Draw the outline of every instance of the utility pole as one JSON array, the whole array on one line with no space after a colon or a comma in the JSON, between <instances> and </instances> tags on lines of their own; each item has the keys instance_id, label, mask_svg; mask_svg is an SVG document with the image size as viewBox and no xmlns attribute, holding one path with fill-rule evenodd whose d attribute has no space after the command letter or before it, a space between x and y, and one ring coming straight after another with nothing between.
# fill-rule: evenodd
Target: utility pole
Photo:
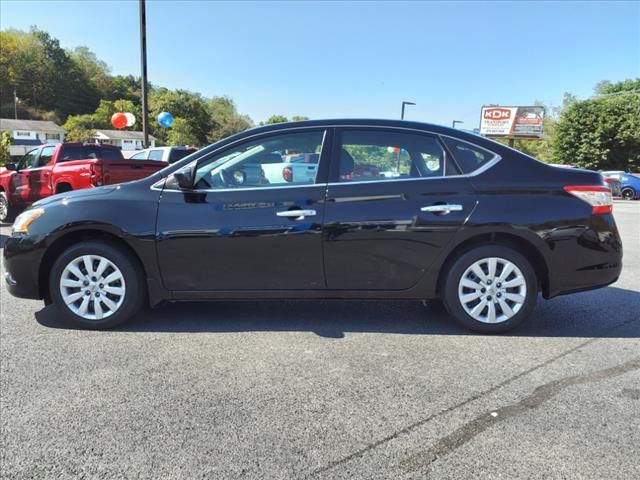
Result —
<instances>
[{"instance_id":1,"label":"utility pole","mask_svg":"<svg viewBox=\"0 0 640 480\"><path fill-rule=\"evenodd\" d=\"M415 103L406 101L404 101L402 102L401 111L401 120L404 120L405 112L405 106L408 105L416 105Z\"/></svg>"},{"instance_id":2,"label":"utility pole","mask_svg":"<svg viewBox=\"0 0 640 480\"><path fill-rule=\"evenodd\" d=\"M16 90L14 87L14 119L16 120L18 119L17 112L18 99Z\"/></svg>"},{"instance_id":3,"label":"utility pole","mask_svg":"<svg viewBox=\"0 0 640 480\"><path fill-rule=\"evenodd\" d=\"M146 44L146 15L145 0L139 0L140 33L141 67L141 84L142 116L143 144L143 148L147 148L149 144L148 119L147 90L147 67Z\"/></svg>"}]
</instances>

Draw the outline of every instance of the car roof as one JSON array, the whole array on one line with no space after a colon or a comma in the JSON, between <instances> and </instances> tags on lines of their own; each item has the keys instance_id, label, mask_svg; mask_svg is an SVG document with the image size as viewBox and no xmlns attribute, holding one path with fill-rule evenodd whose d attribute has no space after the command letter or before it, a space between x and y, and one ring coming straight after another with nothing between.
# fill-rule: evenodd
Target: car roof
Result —
<instances>
[{"instance_id":1,"label":"car roof","mask_svg":"<svg viewBox=\"0 0 640 480\"><path fill-rule=\"evenodd\" d=\"M342 118L340 119L330 119L310 120L291 122L284 122L267 125L257 126L226 138L219 141L220 144L225 144L229 141L273 131L317 127L370 127L393 128L423 131L452 137L479 145L491 150L499 150L504 151L507 147L495 141L481 135L460 129L456 129L442 125L413 121L390 119L353 118Z\"/></svg>"}]
</instances>

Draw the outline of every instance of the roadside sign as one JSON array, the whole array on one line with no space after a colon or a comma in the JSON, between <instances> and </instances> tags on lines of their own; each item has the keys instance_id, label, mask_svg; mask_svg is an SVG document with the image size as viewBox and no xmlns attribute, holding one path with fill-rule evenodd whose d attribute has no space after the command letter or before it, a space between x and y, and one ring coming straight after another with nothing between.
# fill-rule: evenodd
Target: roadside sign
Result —
<instances>
[{"instance_id":1,"label":"roadside sign","mask_svg":"<svg viewBox=\"0 0 640 480\"><path fill-rule=\"evenodd\" d=\"M516 107L490 106L484 106L481 111L480 134L485 136L508 137L541 138L543 130L544 107L540 106Z\"/></svg>"}]
</instances>

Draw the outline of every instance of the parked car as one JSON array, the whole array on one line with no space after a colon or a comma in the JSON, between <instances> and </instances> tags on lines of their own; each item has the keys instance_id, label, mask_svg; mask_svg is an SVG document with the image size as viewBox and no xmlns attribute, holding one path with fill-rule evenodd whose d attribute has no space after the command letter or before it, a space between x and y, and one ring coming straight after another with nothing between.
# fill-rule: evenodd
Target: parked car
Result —
<instances>
[{"instance_id":1,"label":"parked car","mask_svg":"<svg viewBox=\"0 0 640 480\"><path fill-rule=\"evenodd\" d=\"M640 178L635 174L622 171L605 171L600 173L605 177L617 181L620 191L620 196L626 200L631 200L640 198Z\"/></svg>"},{"instance_id":2,"label":"parked car","mask_svg":"<svg viewBox=\"0 0 640 480\"><path fill-rule=\"evenodd\" d=\"M4 249L7 288L13 295L53 303L63 315L82 328L110 328L134 316L143 304L210 299L441 299L450 315L467 328L486 333L506 332L531 316L540 291L544 298L606 286L618 279L622 266L622 243L614 220L611 194L598 172L552 167L485 138L441 126L390 120L327 120L276 124L250 130L220 141L144 179L119 185L74 192L41 200L17 218ZM282 151L320 152L315 178L264 183L264 179L238 174L247 165L260 165ZM376 164L384 172L395 166L407 176L356 178L351 174L361 165ZM398 147L407 152L386 162L388 147Z\"/></svg>"},{"instance_id":3,"label":"parked car","mask_svg":"<svg viewBox=\"0 0 640 480\"><path fill-rule=\"evenodd\" d=\"M198 150L196 147L184 146L167 146L165 147L158 147L142 150L129 157L133 160L148 160L161 161L170 164L174 163L188 155Z\"/></svg>"},{"instance_id":4,"label":"parked car","mask_svg":"<svg viewBox=\"0 0 640 480\"><path fill-rule=\"evenodd\" d=\"M119 148L108 145L81 143L65 143L56 145L42 145L30 151L16 164L8 164L5 171L0 173L0 221L9 221L22 209L36 201L54 194L135 180L145 177L164 167L156 162L125 160Z\"/></svg>"}]
</instances>

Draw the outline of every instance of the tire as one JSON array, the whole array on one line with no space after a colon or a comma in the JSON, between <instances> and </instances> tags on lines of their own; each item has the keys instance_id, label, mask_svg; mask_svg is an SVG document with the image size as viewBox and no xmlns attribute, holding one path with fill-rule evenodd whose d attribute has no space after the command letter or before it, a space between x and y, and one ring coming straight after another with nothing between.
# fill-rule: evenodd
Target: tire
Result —
<instances>
[{"instance_id":1,"label":"tire","mask_svg":"<svg viewBox=\"0 0 640 480\"><path fill-rule=\"evenodd\" d=\"M54 263L49 276L49 291L52 300L60 312L76 326L86 329L107 329L127 321L141 309L147 297L145 279L142 270L137 261L131 254L117 244L103 241L90 241L71 245ZM88 275L87 260L93 271L93 275Z\"/></svg>"},{"instance_id":2,"label":"tire","mask_svg":"<svg viewBox=\"0 0 640 480\"><path fill-rule=\"evenodd\" d=\"M499 245L486 245L474 248L461 255L447 270L443 286L442 298L446 309L450 316L467 328L480 333L501 333L512 329L527 319L534 309L538 294L538 284L534 269L524 256L511 248ZM491 265L495 260L494 275L488 275ZM484 279L475 273L479 267L484 275ZM506 270L511 270L503 279L501 275ZM512 287L504 287L507 283Z\"/></svg>"},{"instance_id":3,"label":"tire","mask_svg":"<svg viewBox=\"0 0 640 480\"><path fill-rule=\"evenodd\" d=\"M626 187L628 188L624 188L621 192L621 195L624 200L632 200L636 197L636 193L632 188Z\"/></svg>"},{"instance_id":4,"label":"tire","mask_svg":"<svg viewBox=\"0 0 640 480\"><path fill-rule=\"evenodd\" d=\"M0 223L12 223L16 215L17 210L14 206L10 204L5 192L0 190Z\"/></svg>"}]
</instances>

